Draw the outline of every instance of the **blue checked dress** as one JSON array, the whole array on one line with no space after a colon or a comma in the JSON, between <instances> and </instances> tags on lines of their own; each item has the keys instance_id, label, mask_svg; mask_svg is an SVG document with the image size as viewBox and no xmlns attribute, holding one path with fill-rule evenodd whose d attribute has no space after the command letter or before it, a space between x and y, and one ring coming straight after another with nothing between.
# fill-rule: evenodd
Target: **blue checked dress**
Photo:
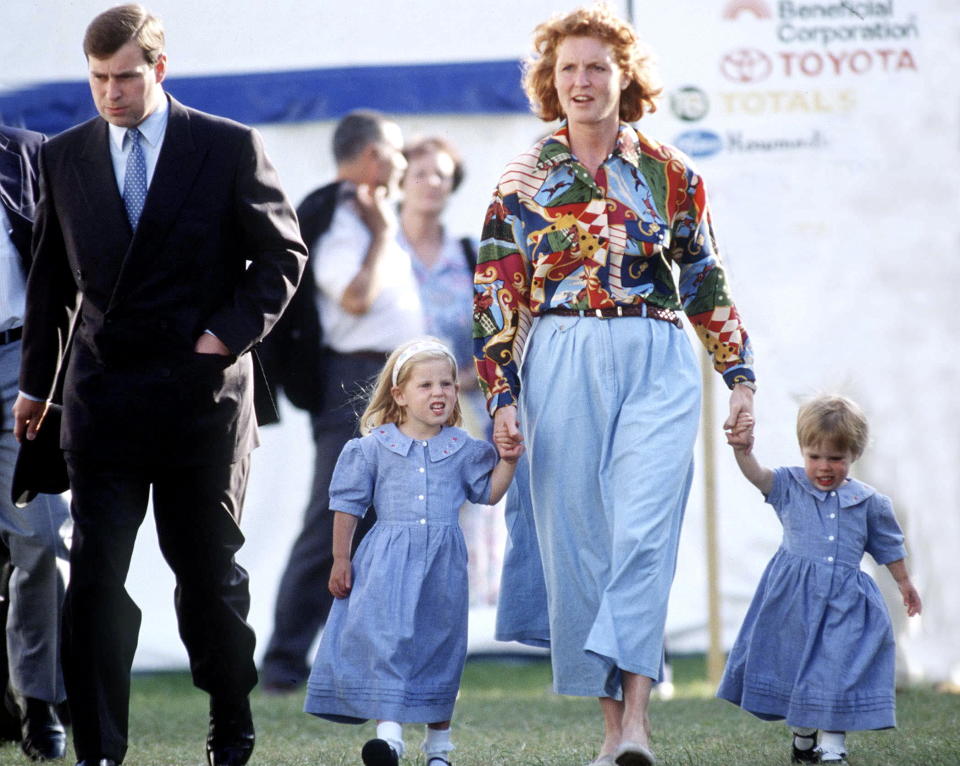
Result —
<instances>
[{"instance_id":1,"label":"blue checked dress","mask_svg":"<svg viewBox=\"0 0 960 766\"><path fill-rule=\"evenodd\" d=\"M717 695L766 720L786 719L789 725L839 731L877 729L895 727L894 669L895 647L889 612L874 580L859 568L865 551L882 565L904 558L903 536L888 498L864 483L849 478L837 491L826 492L812 487L801 467L777 468L767 502L773 506L785 529L781 546L766 568L728 660Z\"/></svg>"},{"instance_id":2,"label":"blue checked dress","mask_svg":"<svg viewBox=\"0 0 960 766\"><path fill-rule=\"evenodd\" d=\"M385 424L364 437L346 443L330 482L330 509L362 516L372 504L377 510L377 521L358 547L353 562L353 588L347 599L335 599L308 682L304 711L334 721L359 724L369 719L385 719L405 723L446 721L451 718L466 655L468 602L467 553L457 514L464 500L484 504L489 498L491 472L497 460L494 448L458 428L446 427L434 438L422 442L406 436L393 424Z\"/></svg>"}]
</instances>

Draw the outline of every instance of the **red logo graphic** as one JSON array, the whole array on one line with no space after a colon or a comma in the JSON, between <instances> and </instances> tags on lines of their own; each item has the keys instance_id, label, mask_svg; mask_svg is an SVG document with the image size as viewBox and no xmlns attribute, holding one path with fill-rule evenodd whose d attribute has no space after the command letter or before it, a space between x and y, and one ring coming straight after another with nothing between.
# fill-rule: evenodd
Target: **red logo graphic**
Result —
<instances>
[{"instance_id":1,"label":"red logo graphic","mask_svg":"<svg viewBox=\"0 0 960 766\"><path fill-rule=\"evenodd\" d=\"M772 69L772 62L768 55L758 49L744 48L725 54L721 60L720 66L721 72L727 79L739 83L750 83L760 81L770 76Z\"/></svg>"},{"instance_id":2,"label":"red logo graphic","mask_svg":"<svg viewBox=\"0 0 960 766\"><path fill-rule=\"evenodd\" d=\"M772 18L772 13L769 6L765 0L730 0L725 7L722 13L723 18L731 20L735 20L741 13L746 12L753 14L758 19L767 19Z\"/></svg>"}]
</instances>

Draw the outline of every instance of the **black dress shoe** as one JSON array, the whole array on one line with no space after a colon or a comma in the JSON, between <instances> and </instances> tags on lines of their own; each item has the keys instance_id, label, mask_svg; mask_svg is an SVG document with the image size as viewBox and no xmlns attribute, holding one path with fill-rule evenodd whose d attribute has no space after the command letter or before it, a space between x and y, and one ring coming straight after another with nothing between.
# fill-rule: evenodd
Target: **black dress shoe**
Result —
<instances>
[{"instance_id":1,"label":"black dress shoe","mask_svg":"<svg viewBox=\"0 0 960 766\"><path fill-rule=\"evenodd\" d=\"M383 739L376 738L367 741L364 745L361 752L362 760L365 766L398 766L399 762L399 758L397 752Z\"/></svg>"},{"instance_id":2,"label":"black dress shoe","mask_svg":"<svg viewBox=\"0 0 960 766\"><path fill-rule=\"evenodd\" d=\"M66 736L64 728L57 715L54 705L44 701L13 694L7 698L12 698L20 716L21 728L21 748L26 756L35 761L62 759L66 752Z\"/></svg>"},{"instance_id":3,"label":"black dress shoe","mask_svg":"<svg viewBox=\"0 0 960 766\"><path fill-rule=\"evenodd\" d=\"M206 745L207 758L209 766L242 766L247 763L254 749L255 735L248 697L233 699L211 697L209 730Z\"/></svg>"}]
</instances>

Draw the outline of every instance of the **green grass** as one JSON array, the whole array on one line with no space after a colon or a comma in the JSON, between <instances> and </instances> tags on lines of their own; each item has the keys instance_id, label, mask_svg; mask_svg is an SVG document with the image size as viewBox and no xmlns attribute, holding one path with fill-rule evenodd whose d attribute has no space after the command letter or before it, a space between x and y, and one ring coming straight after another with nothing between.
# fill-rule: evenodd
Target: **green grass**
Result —
<instances>
[{"instance_id":1,"label":"green grass","mask_svg":"<svg viewBox=\"0 0 960 766\"><path fill-rule=\"evenodd\" d=\"M602 733L597 701L559 697L550 692L550 671L546 661L475 660L468 662L454 720L455 766L582 766L593 758ZM783 724L762 722L727 703L713 699L702 657L680 657L674 664L676 695L672 700L652 702L653 748L662 766L721 766L789 764L789 737ZM135 675L131 705L131 742L125 766L201 766L206 725L206 696L193 688L186 673ZM853 766L957 766L960 762L960 696L916 688L898 694L898 730L850 733L848 740ZM271 698L256 692L252 698L259 742L250 766L356 766L361 744L374 734L374 724L344 727L301 713L302 694ZM408 726L405 731L408 750L407 766L422 766L420 727ZM0 764L30 764L14 745L0 746Z\"/></svg>"}]
</instances>

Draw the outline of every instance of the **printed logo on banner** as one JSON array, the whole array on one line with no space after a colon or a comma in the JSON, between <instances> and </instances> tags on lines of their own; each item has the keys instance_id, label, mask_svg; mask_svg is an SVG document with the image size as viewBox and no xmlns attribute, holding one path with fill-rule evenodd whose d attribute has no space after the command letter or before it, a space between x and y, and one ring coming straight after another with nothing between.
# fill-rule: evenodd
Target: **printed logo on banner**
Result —
<instances>
[{"instance_id":1,"label":"printed logo on banner","mask_svg":"<svg viewBox=\"0 0 960 766\"><path fill-rule=\"evenodd\" d=\"M772 13L769 4L763 0L730 0L723 9L722 15L724 19L733 20L737 19L742 13L746 12L751 14L758 19L768 19L772 17Z\"/></svg>"},{"instance_id":2,"label":"printed logo on banner","mask_svg":"<svg viewBox=\"0 0 960 766\"><path fill-rule=\"evenodd\" d=\"M725 113L730 114L753 116L763 116L781 114L804 115L826 115L847 114L853 111L857 104L856 91L852 89L830 90L749 90L720 92L719 104Z\"/></svg>"},{"instance_id":3,"label":"printed logo on banner","mask_svg":"<svg viewBox=\"0 0 960 766\"><path fill-rule=\"evenodd\" d=\"M709 113L709 98L704 90L695 86L684 86L672 91L669 100L671 111L678 119L689 122L697 121L704 118Z\"/></svg>"},{"instance_id":4,"label":"printed logo on banner","mask_svg":"<svg viewBox=\"0 0 960 766\"><path fill-rule=\"evenodd\" d=\"M705 130L691 130L679 134L674 140L674 145L690 157L697 158L709 157L716 154L722 150L723 144L721 137L716 132Z\"/></svg>"},{"instance_id":5,"label":"printed logo on banner","mask_svg":"<svg viewBox=\"0 0 960 766\"><path fill-rule=\"evenodd\" d=\"M802 77L811 78L830 76L865 75L873 72L896 73L906 70L917 71L917 64L910 50L889 48L830 51L779 51L772 57L757 48L742 48L723 54L720 65L721 73L730 81L741 84L749 84L759 82L775 74L788 78Z\"/></svg>"},{"instance_id":6,"label":"printed logo on banner","mask_svg":"<svg viewBox=\"0 0 960 766\"><path fill-rule=\"evenodd\" d=\"M721 60L721 73L731 81L741 83L751 83L763 80L770 76L773 67L771 58L761 50L754 48L742 48L726 53Z\"/></svg>"}]
</instances>

